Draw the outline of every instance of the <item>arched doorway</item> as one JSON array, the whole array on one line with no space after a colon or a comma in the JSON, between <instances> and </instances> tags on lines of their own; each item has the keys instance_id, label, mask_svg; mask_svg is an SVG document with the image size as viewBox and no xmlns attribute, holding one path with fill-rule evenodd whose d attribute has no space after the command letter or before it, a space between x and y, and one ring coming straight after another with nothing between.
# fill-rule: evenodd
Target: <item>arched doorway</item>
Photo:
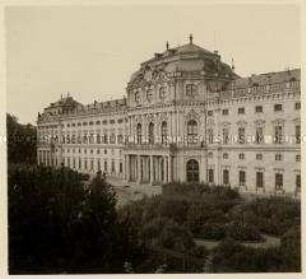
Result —
<instances>
[{"instance_id":1,"label":"arched doorway","mask_svg":"<svg viewBox=\"0 0 306 279\"><path fill-rule=\"evenodd\" d=\"M187 162L186 167L186 172L187 182L199 182L199 164L196 160L192 159L191 159Z\"/></svg>"}]
</instances>

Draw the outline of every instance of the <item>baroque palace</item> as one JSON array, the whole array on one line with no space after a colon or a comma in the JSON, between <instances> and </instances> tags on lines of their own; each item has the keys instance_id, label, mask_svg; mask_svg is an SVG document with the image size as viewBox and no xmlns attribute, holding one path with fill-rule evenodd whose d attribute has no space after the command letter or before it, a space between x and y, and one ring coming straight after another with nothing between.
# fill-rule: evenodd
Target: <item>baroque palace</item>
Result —
<instances>
[{"instance_id":1,"label":"baroque palace","mask_svg":"<svg viewBox=\"0 0 306 279\"><path fill-rule=\"evenodd\" d=\"M155 53L154 57L142 63L138 71L132 75L126 89L127 94L126 98L102 102L96 102L86 105L81 104L68 95L51 104L38 117L38 163L55 167L63 165L84 173L94 173L99 170L104 171L111 177L115 177L130 183L153 185L174 181L198 181L216 185L226 185L237 188L241 191L256 193L299 195L301 186L300 151L301 134L300 113L301 106L300 73L299 69L268 73L246 77L241 77L235 73L234 66L224 63L217 51L211 52L195 45L191 35L187 44L171 49L167 43L164 53Z\"/></svg>"}]
</instances>

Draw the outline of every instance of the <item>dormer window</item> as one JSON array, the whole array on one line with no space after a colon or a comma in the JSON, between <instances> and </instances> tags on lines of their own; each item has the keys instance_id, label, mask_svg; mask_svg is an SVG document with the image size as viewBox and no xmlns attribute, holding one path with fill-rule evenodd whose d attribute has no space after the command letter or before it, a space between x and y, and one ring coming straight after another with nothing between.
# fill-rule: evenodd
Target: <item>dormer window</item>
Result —
<instances>
[{"instance_id":1,"label":"dormer window","mask_svg":"<svg viewBox=\"0 0 306 279\"><path fill-rule=\"evenodd\" d=\"M197 89L195 84L187 84L186 87L186 95L192 97L196 95L196 89Z\"/></svg>"}]
</instances>

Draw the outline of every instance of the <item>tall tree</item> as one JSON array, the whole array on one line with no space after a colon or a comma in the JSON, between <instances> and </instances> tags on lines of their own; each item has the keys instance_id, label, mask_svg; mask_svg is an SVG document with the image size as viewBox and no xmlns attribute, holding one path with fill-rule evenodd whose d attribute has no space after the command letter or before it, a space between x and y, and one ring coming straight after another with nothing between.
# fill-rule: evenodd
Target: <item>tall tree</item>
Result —
<instances>
[{"instance_id":1,"label":"tall tree","mask_svg":"<svg viewBox=\"0 0 306 279\"><path fill-rule=\"evenodd\" d=\"M30 124L23 125L19 123L17 118L13 115L7 114L7 135L8 163L18 163L35 164L36 160L37 140L36 127Z\"/></svg>"},{"instance_id":2,"label":"tall tree","mask_svg":"<svg viewBox=\"0 0 306 279\"><path fill-rule=\"evenodd\" d=\"M67 168L56 169L40 166L22 166L10 165L8 181L9 193L9 263L10 273L52 273L67 272L71 273L90 272L100 272L123 271L124 261L123 257L117 253L118 242L120 239L116 222L116 212L115 208L116 202L115 195L108 184L98 175L87 190L83 187L79 174Z\"/></svg>"}]
</instances>

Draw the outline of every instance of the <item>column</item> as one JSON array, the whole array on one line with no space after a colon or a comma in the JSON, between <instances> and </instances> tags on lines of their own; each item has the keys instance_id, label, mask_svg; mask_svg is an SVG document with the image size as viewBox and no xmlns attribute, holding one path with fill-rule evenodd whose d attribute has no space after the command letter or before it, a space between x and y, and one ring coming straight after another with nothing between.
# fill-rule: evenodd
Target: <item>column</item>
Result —
<instances>
[{"instance_id":1,"label":"column","mask_svg":"<svg viewBox=\"0 0 306 279\"><path fill-rule=\"evenodd\" d=\"M167 156L164 156L163 159L164 175L163 183L164 182L165 184L168 180L167 175L168 177L167 168Z\"/></svg>"},{"instance_id":2,"label":"column","mask_svg":"<svg viewBox=\"0 0 306 279\"><path fill-rule=\"evenodd\" d=\"M156 156L155 159L155 180L158 181L159 181L159 156Z\"/></svg>"},{"instance_id":3,"label":"column","mask_svg":"<svg viewBox=\"0 0 306 279\"><path fill-rule=\"evenodd\" d=\"M150 182L151 184L154 180L154 178L153 173L154 175L153 171L154 173L153 162L153 156L151 156L153 155L149 156L149 160L150 172L150 176L149 174L150 178Z\"/></svg>"},{"instance_id":4,"label":"column","mask_svg":"<svg viewBox=\"0 0 306 279\"><path fill-rule=\"evenodd\" d=\"M130 155L125 155L125 180L128 182L130 179Z\"/></svg>"},{"instance_id":5,"label":"column","mask_svg":"<svg viewBox=\"0 0 306 279\"><path fill-rule=\"evenodd\" d=\"M140 182L141 180L141 158L138 154L137 159L137 182Z\"/></svg>"},{"instance_id":6,"label":"column","mask_svg":"<svg viewBox=\"0 0 306 279\"><path fill-rule=\"evenodd\" d=\"M162 163L161 162L162 158L160 155L158 158L158 181L162 182L160 181L162 181Z\"/></svg>"},{"instance_id":7,"label":"column","mask_svg":"<svg viewBox=\"0 0 306 279\"><path fill-rule=\"evenodd\" d=\"M168 158L168 182L172 182L172 158L170 155Z\"/></svg>"},{"instance_id":8,"label":"column","mask_svg":"<svg viewBox=\"0 0 306 279\"><path fill-rule=\"evenodd\" d=\"M145 181L148 182L149 180L149 157L145 156L147 157L144 157L144 173Z\"/></svg>"}]
</instances>

